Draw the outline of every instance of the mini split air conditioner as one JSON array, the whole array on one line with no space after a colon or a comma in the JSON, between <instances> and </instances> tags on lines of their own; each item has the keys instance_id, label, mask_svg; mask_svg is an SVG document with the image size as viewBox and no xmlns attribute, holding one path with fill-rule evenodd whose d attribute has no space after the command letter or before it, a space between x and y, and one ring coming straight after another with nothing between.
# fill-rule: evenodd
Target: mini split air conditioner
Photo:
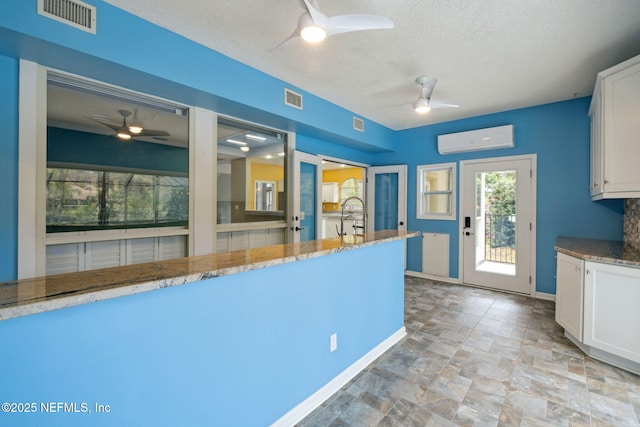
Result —
<instances>
[{"instance_id":1,"label":"mini split air conditioner","mask_svg":"<svg viewBox=\"0 0 640 427\"><path fill-rule=\"evenodd\" d=\"M443 155L471 151L475 151L514 147L514 129L513 125L505 125L496 127L481 129L470 131L441 135L438 136L437 144L439 153Z\"/></svg>"}]
</instances>

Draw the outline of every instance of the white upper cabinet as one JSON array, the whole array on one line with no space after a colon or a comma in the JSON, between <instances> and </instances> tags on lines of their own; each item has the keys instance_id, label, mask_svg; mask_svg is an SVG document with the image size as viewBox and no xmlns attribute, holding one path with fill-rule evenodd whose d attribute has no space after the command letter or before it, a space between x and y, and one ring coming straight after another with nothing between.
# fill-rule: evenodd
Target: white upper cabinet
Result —
<instances>
[{"instance_id":1,"label":"white upper cabinet","mask_svg":"<svg viewBox=\"0 0 640 427\"><path fill-rule=\"evenodd\" d=\"M339 183L335 182L324 182L322 185L322 203L339 203Z\"/></svg>"},{"instance_id":2,"label":"white upper cabinet","mask_svg":"<svg viewBox=\"0 0 640 427\"><path fill-rule=\"evenodd\" d=\"M640 56L637 56L598 74L589 111L591 119L591 179L590 188L592 199L597 200L605 198L640 198L640 168L638 164L640 157Z\"/></svg>"}]
</instances>

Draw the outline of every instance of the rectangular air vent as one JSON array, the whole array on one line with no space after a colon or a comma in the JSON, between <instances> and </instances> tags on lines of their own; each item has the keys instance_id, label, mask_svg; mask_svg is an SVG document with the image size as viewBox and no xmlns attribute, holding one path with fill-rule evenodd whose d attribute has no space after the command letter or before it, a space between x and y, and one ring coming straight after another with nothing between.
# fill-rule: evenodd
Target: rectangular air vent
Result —
<instances>
[{"instance_id":1,"label":"rectangular air vent","mask_svg":"<svg viewBox=\"0 0 640 427\"><path fill-rule=\"evenodd\" d=\"M285 99L284 97L285 104L298 109L302 110L303 108L303 102L302 95L292 91L289 89L285 88Z\"/></svg>"},{"instance_id":2,"label":"rectangular air vent","mask_svg":"<svg viewBox=\"0 0 640 427\"><path fill-rule=\"evenodd\" d=\"M363 132L364 132L364 120L354 116L353 119L353 128L358 131Z\"/></svg>"},{"instance_id":3,"label":"rectangular air vent","mask_svg":"<svg viewBox=\"0 0 640 427\"><path fill-rule=\"evenodd\" d=\"M96 32L96 7L77 0L38 0L38 13L42 15L77 28L95 34Z\"/></svg>"}]
</instances>

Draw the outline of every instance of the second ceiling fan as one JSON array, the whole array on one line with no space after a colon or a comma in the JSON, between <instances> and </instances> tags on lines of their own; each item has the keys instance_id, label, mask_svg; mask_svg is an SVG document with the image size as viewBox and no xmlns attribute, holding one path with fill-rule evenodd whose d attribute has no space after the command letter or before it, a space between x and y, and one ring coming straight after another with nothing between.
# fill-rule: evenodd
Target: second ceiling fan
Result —
<instances>
[{"instance_id":1,"label":"second ceiling fan","mask_svg":"<svg viewBox=\"0 0 640 427\"><path fill-rule=\"evenodd\" d=\"M131 111L122 109L118 110L118 112L122 117L122 124L114 124L110 121L98 116L89 116L87 117L101 124L110 128L116 132L116 136L121 139L126 140L136 137L163 137L170 136L169 132L162 130L154 130L143 128L137 117L137 111L132 115ZM127 120L130 116L132 118L128 125Z\"/></svg>"},{"instance_id":2,"label":"second ceiling fan","mask_svg":"<svg viewBox=\"0 0 640 427\"><path fill-rule=\"evenodd\" d=\"M303 0L306 10L299 18L297 27L291 35L283 42L274 48L274 50L279 48L300 37L304 40L311 43L316 43L321 41L328 37L338 34L356 31L380 29L389 29L394 28L393 22L389 18L373 15L360 14L346 15L340 15L329 17L320 11L316 0Z\"/></svg>"},{"instance_id":3,"label":"second ceiling fan","mask_svg":"<svg viewBox=\"0 0 640 427\"><path fill-rule=\"evenodd\" d=\"M433 101L431 97L435 86L437 82L437 78L431 78L425 75L421 75L416 78L415 82L421 85L420 93L418 99L413 104L414 110L420 114L427 114L431 109L444 108L458 108L460 105L443 102Z\"/></svg>"}]
</instances>

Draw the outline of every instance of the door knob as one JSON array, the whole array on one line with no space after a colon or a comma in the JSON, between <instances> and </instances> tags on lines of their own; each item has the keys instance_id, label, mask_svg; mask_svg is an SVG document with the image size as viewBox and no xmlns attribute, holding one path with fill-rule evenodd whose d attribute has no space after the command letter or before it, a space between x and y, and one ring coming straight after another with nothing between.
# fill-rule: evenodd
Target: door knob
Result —
<instances>
[{"instance_id":1,"label":"door knob","mask_svg":"<svg viewBox=\"0 0 640 427\"><path fill-rule=\"evenodd\" d=\"M296 226L295 229L295 231L299 231L304 229L304 227L300 227Z\"/></svg>"},{"instance_id":2,"label":"door knob","mask_svg":"<svg viewBox=\"0 0 640 427\"><path fill-rule=\"evenodd\" d=\"M464 233L466 234L464 235L468 236L474 234L468 231Z\"/></svg>"},{"instance_id":3,"label":"door knob","mask_svg":"<svg viewBox=\"0 0 640 427\"><path fill-rule=\"evenodd\" d=\"M402 221L398 224L401 226L405 225L404 224L404 222Z\"/></svg>"}]
</instances>

